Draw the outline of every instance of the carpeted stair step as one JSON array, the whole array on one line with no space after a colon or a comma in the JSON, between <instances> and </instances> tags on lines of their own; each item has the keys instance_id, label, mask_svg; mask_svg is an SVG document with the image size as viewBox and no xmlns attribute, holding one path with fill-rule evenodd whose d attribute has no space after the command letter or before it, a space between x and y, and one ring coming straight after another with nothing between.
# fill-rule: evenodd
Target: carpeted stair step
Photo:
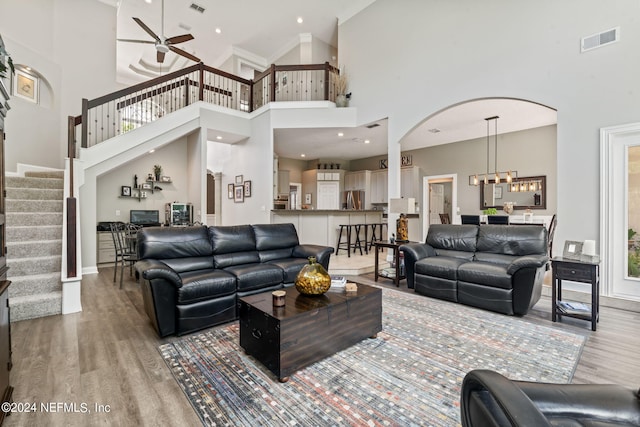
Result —
<instances>
[{"instance_id":1,"label":"carpeted stair step","mask_svg":"<svg viewBox=\"0 0 640 427\"><path fill-rule=\"evenodd\" d=\"M60 272L62 256L60 254L52 256L11 259L12 258L7 259L7 265L9 268L8 275L9 279L15 277L49 273Z\"/></svg>"},{"instance_id":2,"label":"carpeted stair step","mask_svg":"<svg viewBox=\"0 0 640 427\"><path fill-rule=\"evenodd\" d=\"M62 200L12 200L6 199L6 212L63 212L63 204Z\"/></svg>"},{"instance_id":3,"label":"carpeted stair step","mask_svg":"<svg viewBox=\"0 0 640 427\"><path fill-rule=\"evenodd\" d=\"M62 291L56 291L43 294L20 296L14 298L10 298L9 303L12 322L53 315L62 314Z\"/></svg>"},{"instance_id":4,"label":"carpeted stair step","mask_svg":"<svg viewBox=\"0 0 640 427\"><path fill-rule=\"evenodd\" d=\"M13 225L8 225L6 229L6 238L8 242L47 240L57 240L62 239L62 225L15 226Z\"/></svg>"},{"instance_id":5,"label":"carpeted stair step","mask_svg":"<svg viewBox=\"0 0 640 427\"><path fill-rule=\"evenodd\" d=\"M63 225L63 216L62 212L48 212L44 213L38 212L7 212L6 217L7 228L12 227L25 227L44 226Z\"/></svg>"},{"instance_id":6,"label":"carpeted stair step","mask_svg":"<svg viewBox=\"0 0 640 427\"><path fill-rule=\"evenodd\" d=\"M7 242L7 260L26 258L41 257L46 257L58 255L62 254L62 240L49 240L45 241L33 241L11 242Z\"/></svg>"},{"instance_id":7,"label":"carpeted stair step","mask_svg":"<svg viewBox=\"0 0 640 427\"><path fill-rule=\"evenodd\" d=\"M24 173L25 177L31 177L55 179L64 179L64 171L62 170L50 170L48 171L28 171Z\"/></svg>"},{"instance_id":8,"label":"carpeted stair step","mask_svg":"<svg viewBox=\"0 0 640 427\"><path fill-rule=\"evenodd\" d=\"M31 188L54 189L64 189L64 180L62 179L39 178L25 177L17 177L7 176L6 179L6 188Z\"/></svg>"},{"instance_id":9,"label":"carpeted stair step","mask_svg":"<svg viewBox=\"0 0 640 427\"><path fill-rule=\"evenodd\" d=\"M11 278L11 284L9 287L9 298L11 298L37 294L44 294L54 292L58 292L62 290L62 286L59 272L54 273L50 273L26 276L23 276Z\"/></svg>"},{"instance_id":10,"label":"carpeted stair step","mask_svg":"<svg viewBox=\"0 0 640 427\"><path fill-rule=\"evenodd\" d=\"M13 200L63 200L63 189L53 189L31 188L6 188L6 199Z\"/></svg>"}]
</instances>

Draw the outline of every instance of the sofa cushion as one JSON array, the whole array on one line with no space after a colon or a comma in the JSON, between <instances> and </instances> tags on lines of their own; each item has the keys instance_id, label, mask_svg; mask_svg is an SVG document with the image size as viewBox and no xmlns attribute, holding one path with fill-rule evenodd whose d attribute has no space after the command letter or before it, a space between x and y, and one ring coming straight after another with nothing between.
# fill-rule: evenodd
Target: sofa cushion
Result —
<instances>
[{"instance_id":1,"label":"sofa cushion","mask_svg":"<svg viewBox=\"0 0 640 427\"><path fill-rule=\"evenodd\" d=\"M425 275L430 276L452 280L457 280L457 271L459 266L465 263L469 263L467 259L439 256L435 257L427 257L415 263L415 274Z\"/></svg>"},{"instance_id":2,"label":"sofa cushion","mask_svg":"<svg viewBox=\"0 0 640 427\"><path fill-rule=\"evenodd\" d=\"M294 225L290 223L283 224L262 224L252 225L255 237L256 245L256 249L260 251L273 250L271 249L293 248L299 244L298 236Z\"/></svg>"},{"instance_id":3,"label":"sofa cushion","mask_svg":"<svg viewBox=\"0 0 640 427\"><path fill-rule=\"evenodd\" d=\"M194 269L199 270L213 267L212 248L208 233L207 227L181 227L177 228L155 227L144 228L137 233L137 247L139 259L176 260L174 270L179 273L185 271Z\"/></svg>"},{"instance_id":4,"label":"sofa cushion","mask_svg":"<svg viewBox=\"0 0 640 427\"><path fill-rule=\"evenodd\" d=\"M506 266L490 263L474 261L462 264L458 268L457 274L458 280L471 283L493 287L508 289L512 289L512 276L508 275L506 270Z\"/></svg>"},{"instance_id":5,"label":"sofa cushion","mask_svg":"<svg viewBox=\"0 0 640 427\"><path fill-rule=\"evenodd\" d=\"M280 259L269 261L267 263L275 265L279 267L283 270L284 278L284 283L294 283L297 276L304 265L308 264L308 260L303 258L288 258L286 259Z\"/></svg>"},{"instance_id":6,"label":"sofa cushion","mask_svg":"<svg viewBox=\"0 0 640 427\"><path fill-rule=\"evenodd\" d=\"M209 227L209 235L213 252L213 257L215 268L224 268L235 265L256 263L260 262L259 256L256 250L255 236L251 225L241 225L239 226L213 226Z\"/></svg>"},{"instance_id":7,"label":"sofa cushion","mask_svg":"<svg viewBox=\"0 0 640 427\"><path fill-rule=\"evenodd\" d=\"M200 270L185 272L179 275L182 280L183 286L177 290L178 294L177 304L191 303L227 295L234 294L236 290L236 278L232 274L219 270L206 269L208 270Z\"/></svg>"},{"instance_id":8,"label":"sofa cushion","mask_svg":"<svg viewBox=\"0 0 640 427\"><path fill-rule=\"evenodd\" d=\"M479 227L477 246L477 252L483 252L496 253L508 255L520 256L536 254L543 254L547 253L548 240L546 227L542 227L538 225L484 225Z\"/></svg>"},{"instance_id":9,"label":"sofa cushion","mask_svg":"<svg viewBox=\"0 0 640 427\"><path fill-rule=\"evenodd\" d=\"M258 252L259 256L260 262L268 262L273 260L286 259L292 257L293 248L284 248L280 249L264 250Z\"/></svg>"},{"instance_id":10,"label":"sofa cushion","mask_svg":"<svg viewBox=\"0 0 640 427\"><path fill-rule=\"evenodd\" d=\"M442 249L436 249L435 251L437 256L441 256L446 257L463 259L471 262L474 258L474 252L469 252L452 250Z\"/></svg>"},{"instance_id":11,"label":"sofa cushion","mask_svg":"<svg viewBox=\"0 0 640 427\"><path fill-rule=\"evenodd\" d=\"M225 268L224 271L233 274L237 280L237 291L245 291L262 288L282 283L284 276L283 270L277 265L256 263L254 264L248 264L236 265Z\"/></svg>"},{"instance_id":12,"label":"sofa cushion","mask_svg":"<svg viewBox=\"0 0 640 427\"><path fill-rule=\"evenodd\" d=\"M437 249L444 249L468 252L476 252L476 243L479 226L475 225L432 224L429 227L426 243Z\"/></svg>"},{"instance_id":13,"label":"sofa cushion","mask_svg":"<svg viewBox=\"0 0 640 427\"><path fill-rule=\"evenodd\" d=\"M475 260L477 261L489 263L496 264L507 267L515 260L519 258L515 256L492 253L476 252L475 256Z\"/></svg>"}]
</instances>

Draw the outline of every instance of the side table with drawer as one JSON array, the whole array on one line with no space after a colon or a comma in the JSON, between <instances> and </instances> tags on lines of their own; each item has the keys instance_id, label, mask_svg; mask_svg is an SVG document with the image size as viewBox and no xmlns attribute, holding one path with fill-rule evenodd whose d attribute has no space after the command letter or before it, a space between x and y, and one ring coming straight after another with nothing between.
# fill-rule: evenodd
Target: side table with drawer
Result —
<instances>
[{"instance_id":1,"label":"side table with drawer","mask_svg":"<svg viewBox=\"0 0 640 427\"><path fill-rule=\"evenodd\" d=\"M592 331L596 331L596 326L599 319L599 297L600 289L599 266L599 257L585 257L578 260L556 257L551 259L553 273L552 296L552 321L556 322L560 317L565 316L590 321ZM562 295L562 280L585 283L591 283L591 302L590 306L563 300Z\"/></svg>"}]
</instances>

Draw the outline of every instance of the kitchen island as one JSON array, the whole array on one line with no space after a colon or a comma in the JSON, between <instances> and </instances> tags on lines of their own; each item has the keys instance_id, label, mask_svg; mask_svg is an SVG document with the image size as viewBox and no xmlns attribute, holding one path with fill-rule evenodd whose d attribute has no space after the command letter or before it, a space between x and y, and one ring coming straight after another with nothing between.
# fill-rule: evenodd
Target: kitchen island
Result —
<instances>
[{"instance_id":1,"label":"kitchen island","mask_svg":"<svg viewBox=\"0 0 640 427\"><path fill-rule=\"evenodd\" d=\"M382 218L383 211L379 210L325 210L309 209L291 210L282 209L271 211L271 223L293 223L298 233L299 240L301 244L315 244L329 246L336 248L340 228L339 225L344 224L368 224L385 222L388 220ZM384 232L381 239L387 239L387 227L384 227ZM364 239L364 226L361 232L361 238Z\"/></svg>"}]
</instances>

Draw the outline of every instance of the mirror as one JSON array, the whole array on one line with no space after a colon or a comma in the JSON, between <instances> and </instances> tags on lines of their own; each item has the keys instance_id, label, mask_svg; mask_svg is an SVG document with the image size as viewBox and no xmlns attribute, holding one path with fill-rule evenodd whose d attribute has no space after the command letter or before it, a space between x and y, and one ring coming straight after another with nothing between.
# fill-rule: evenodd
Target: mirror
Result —
<instances>
[{"instance_id":1,"label":"mirror","mask_svg":"<svg viewBox=\"0 0 640 427\"><path fill-rule=\"evenodd\" d=\"M534 209L546 209L546 176L534 176L530 177L519 177L510 184L502 181L496 185L494 180L489 180L485 189L484 181L480 180L480 209L495 208L499 210L503 209L504 204L510 202L515 210Z\"/></svg>"}]
</instances>

